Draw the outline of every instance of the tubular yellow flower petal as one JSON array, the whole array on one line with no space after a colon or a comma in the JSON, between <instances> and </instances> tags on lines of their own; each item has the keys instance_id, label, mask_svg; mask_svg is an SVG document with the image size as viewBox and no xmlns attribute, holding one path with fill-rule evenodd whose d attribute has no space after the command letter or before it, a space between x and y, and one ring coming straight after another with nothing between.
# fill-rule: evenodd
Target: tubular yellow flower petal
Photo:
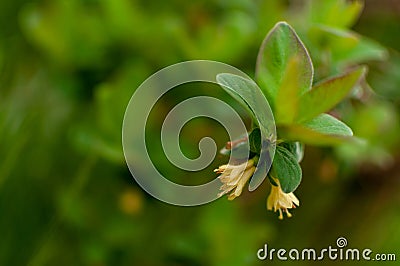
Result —
<instances>
[{"instance_id":1,"label":"tubular yellow flower petal","mask_svg":"<svg viewBox=\"0 0 400 266\"><path fill-rule=\"evenodd\" d=\"M240 196L245 185L255 171L255 167L253 165L252 167L246 170L241 177L238 182L234 191L229 195L228 199L231 200L232 200L237 197Z\"/></svg>"},{"instance_id":2,"label":"tubular yellow flower petal","mask_svg":"<svg viewBox=\"0 0 400 266\"><path fill-rule=\"evenodd\" d=\"M223 184L220 189L220 193L217 193L219 197L223 195L232 192L228 197L229 200L232 200L240 195L245 185L251 177L255 171L254 160L250 158L250 160L241 164L237 165L224 165L213 171L222 174L218 177Z\"/></svg>"},{"instance_id":3,"label":"tubular yellow flower petal","mask_svg":"<svg viewBox=\"0 0 400 266\"><path fill-rule=\"evenodd\" d=\"M288 210L294 208L300 204L299 200L297 198L292 192L290 193L284 193L282 190L278 179L273 178L275 182L278 186L276 186L272 185L270 194L267 200L267 209L269 210L273 210L274 212L279 211L279 219L283 219L283 214L281 213L285 212L289 218L292 217L292 216Z\"/></svg>"}]
</instances>

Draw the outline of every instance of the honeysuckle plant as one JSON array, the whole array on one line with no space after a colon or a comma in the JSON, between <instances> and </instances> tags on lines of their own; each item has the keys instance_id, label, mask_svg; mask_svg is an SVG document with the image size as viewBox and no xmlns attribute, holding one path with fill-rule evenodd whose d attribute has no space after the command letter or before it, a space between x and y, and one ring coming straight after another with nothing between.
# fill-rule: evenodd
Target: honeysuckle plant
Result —
<instances>
[{"instance_id":1,"label":"honeysuckle plant","mask_svg":"<svg viewBox=\"0 0 400 266\"><path fill-rule=\"evenodd\" d=\"M254 190L266 176L271 184L271 191L267 201L267 209L279 213L279 218L283 219L284 212L290 218L289 209L299 206L300 202L293 192L297 189L302 179L302 170L300 165L304 152L304 144L315 145L333 145L352 139L353 133L350 127L329 113L336 105L347 97L351 91L364 77L366 73L366 66L357 66L340 75L327 78L315 84L313 80L314 72L312 61L306 48L293 28L287 22L280 22L268 33L261 46L257 59L255 80L257 84L250 80L232 74L222 73L217 76L217 81L221 86L226 91L245 107L253 121L253 127L247 136L228 143L222 152L226 154L235 155L238 163L225 164L214 171L220 174L219 178L222 183L220 195L229 194L228 199L232 200L240 195L249 180L249 190ZM250 148L242 152L237 152L247 140ZM270 107L275 117L269 117L264 109ZM271 130L271 120L275 120L276 131ZM276 147L271 167L272 154L270 146Z\"/></svg>"}]
</instances>

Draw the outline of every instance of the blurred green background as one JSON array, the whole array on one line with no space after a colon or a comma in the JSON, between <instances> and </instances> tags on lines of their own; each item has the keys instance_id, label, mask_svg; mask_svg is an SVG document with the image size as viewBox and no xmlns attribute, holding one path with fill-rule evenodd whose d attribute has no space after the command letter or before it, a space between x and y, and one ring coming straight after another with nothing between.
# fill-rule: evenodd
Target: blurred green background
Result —
<instances>
[{"instance_id":1,"label":"blurred green background","mask_svg":"<svg viewBox=\"0 0 400 266\"><path fill-rule=\"evenodd\" d=\"M265 243L274 248L321 248L334 244L339 236L347 237L350 247L368 248L381 253L396 253L400 261L400 128L399 124L400 92L400 33L400 2L395 0L367 0L362 15L358 18L356 5L347 5L341 0L314 1L208 0L201 1L83 0L3 0L0 4L0 265L264 265L282 265L291 262L258 261L256 253ZM316 70L316 81L341 71L353 64L363 63L370 66L367 82L355 91L354 95L335 110L364 142L348 143L338 147L307 147L303 164L303 181L296 193L301 202L292 219L278 220L276 214L265 210L269 188L266 183L252 193L247 192L231 203L225 197L201 207L176 207L160 202L148 195L136 184L125 165L121 144L121 129L124 110L133 92L149 75L166 66L186 60L200 59L217 60L237 67L253 77L258 49L265 35L276 22L285 19L294 26L310 51ZM211 134L221 148L227 140L227 134L218 123L203 118L189 123L182 133L181 144L186 154L195 158L198 154L198 140ZM236 104L216 87L193 86L191 90L177 90L165 96L159 104L160 112L151 119L155 124L147 129L157 138L163 117L179 101L195 95L211 95ZM199 173L189 174L172 167L161 153L160 142L149 143L153 159L160 171L182 182L202 183L215 177L211 170L227 160L219 155L211 166ZM352 40L358 37L350 29L364 36L360 42ZM310 265L308 261L299 261L295 265Z\"/></svg>"}]
</instances>

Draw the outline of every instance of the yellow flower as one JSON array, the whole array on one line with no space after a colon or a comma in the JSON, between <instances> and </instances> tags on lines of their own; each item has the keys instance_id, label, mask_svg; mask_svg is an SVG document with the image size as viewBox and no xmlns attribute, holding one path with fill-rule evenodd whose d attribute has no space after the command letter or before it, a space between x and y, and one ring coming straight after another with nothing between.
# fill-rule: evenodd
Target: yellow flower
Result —
<instances>
[{"instance_id":1,"label":"yellow flower","mask_svg":"<svg viewBox=\"0 0 400 266\"><path fill-rule=\"evenodd\" d=\"M270 210L274 209L274 212L279 211L279 219L283 219L283 215L282 212L286 212L287 216L289 217L293 216L289 213L288 209L295 208L299 205L299 201L295 195L291 192L292 193L284 193L282 190L278 179L274 178L273 179L278 186L271 185L271 191L267 201L267 209Z\"/></svg>"},{"instance_id":2,"label":"yellow flower","mask_svg":"<svg viewBox=\"0 0 400 266\"><path fill-rule=\"evenodd\" d=\"M232 191L232 192L228 197L229 200L232 200L240 195L246 183L250 178L253 174L255 170L254 161L255 160L251 159L250 160L238 165L229 165L229 164L221 166L213 171L222 175L218 177L223 184L220 189L222 191L218 194L218 198L219 197L228 193Z\"/></svg>"}]
</instances>

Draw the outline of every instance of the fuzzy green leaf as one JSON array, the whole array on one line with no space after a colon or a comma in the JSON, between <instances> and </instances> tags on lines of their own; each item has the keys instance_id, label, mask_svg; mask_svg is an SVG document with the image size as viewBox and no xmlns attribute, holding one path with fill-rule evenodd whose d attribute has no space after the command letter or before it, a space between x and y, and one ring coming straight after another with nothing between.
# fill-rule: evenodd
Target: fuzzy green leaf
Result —
<instances>
[{"instance_id":1,"label":"fuzzy green leaf","mask_svg":"<svg viewBox=\"0 0 400 266\"><path fill-rule=\"evenodd\" d=\"M281 86L277 92L275 104L275 118L277 124L292 124L297 115L300 95L301 93L300 89L302 85L302 73L299 68L300 64L300 58L297 56L291 58L288 64L284 74Z\"/></svg>"},{"instance_id":2,"label":"fuzzy green leaf","mask_svg":"<svg viewBox=\"0 0 400 266\"><path fill-rule=\"evenodd\" d=\"M260 128L265 134L265 136L269 136L275 132L274 123L274 119L267 100L260 90L258 86L252 80L244 78L240 76L232 74L227 73L217 74L217 81L221 86L224 90L231 94L235 95L235 99L237 99L246 104L251 113L252 117L256 119L259 124Z\"/></svg>"},{"instance_id":3,"label":"fuzzy green leaf","mask_svg":"<svg viewBox=\"0 0 400 266\"><path fill-rule=\"evenodd\" d=\"M279 90L282 86L288 65L291 59L298 56L299 62L297 68L300 78L299 83L299 88L300 94L310 90L312 84L313 74L313 66L309 55L305 47L292 27L285 22L278 22L275 26L268 34L264 40L260 49L257 60L256 73L256 79L264 93L271 102L272 100L273 109L276 106L275 101Z\"/></svg>"},{"instance_id":4,"label":"fuzzy green leaf","mask_svg":"<svg viewBox=\"0 0 400 266\"><path fill-rule=\"evenodd\" d=\"M261 148L260 161L262 162L270 160L270 152L274 152L274 146L269 145L271 139L276 138L274 118L268 102L255 82L251 80L237 75L227 73L217 74L217 81L222 87L225 90L243 103L247 105L255 121L256 120L261 133ZM259 163L249 185L249 190L252 191L258 187L266 177L269 164L263 163Z\"/></svg>"},{"instance_id":5,"label":"fuzzy green leaf","mask_svg":"<svg viewBox=\"0 0 400 266\"><path fill-rule=\"evenodd\" d=\"M303 124L305 127L310 129L316 132L328 135L347 136L353 136L353 133L351 129L345 124L339 120L328 114L322 114L317 117Z\"/></svg>"},{"instance_id":6,"label":"fuzzy green leaf","mask_svg":"<svg viewBox=\"0 0 400 266\"><path fill-rule=\"evenodd\" d=\"M346 97L349 93L359 81L366 73L366 67L361 67L354 70L343 75L326 80L316 85L308 92L301 96L299 109L298 116L296 120L300 123L311 119L322 113L330 110Z\"/></svg>"},{"instance_id":7,"label":"fuzzy green leaf","mask_svg":"<svg viewBox=\"0 0 400 266\"><path fill-rule=\"evenodd\" d=\"M280 145L284 147L288 150L295 156L298 162L301 162L304 156L304 144L303 144L299 142L285 142Z\"/></svg>"},{"instance_id":8,"label":"fuzzy green leaf","mask_svg":"<svg viewBox=\"0 0 400 266\"><path fill-rule=\"evenodd\" d=\"M279 128L280 132L280 137L286 141L298 141L314 145L329 145L338 144L345 140L349 140L353 135L352 130L345 124L332 116L328 114L322 114L304 124L284 126Z\"/></svg>"},{"instance_id":9,"label":"fuzzy green leaf","mask_svg":"<svg viewBox=\"0 0 400 266\"><path fill-rule=\"evenodd\" d=\"M302 171L297 159L290 151L285 148L281 146L277 146L275 155L273 163L273 171L276 176L275 176L279 181L283 192L288 193L293 192L297 188L301 181L302 177Z\"/></svg>"}]
</instances>

